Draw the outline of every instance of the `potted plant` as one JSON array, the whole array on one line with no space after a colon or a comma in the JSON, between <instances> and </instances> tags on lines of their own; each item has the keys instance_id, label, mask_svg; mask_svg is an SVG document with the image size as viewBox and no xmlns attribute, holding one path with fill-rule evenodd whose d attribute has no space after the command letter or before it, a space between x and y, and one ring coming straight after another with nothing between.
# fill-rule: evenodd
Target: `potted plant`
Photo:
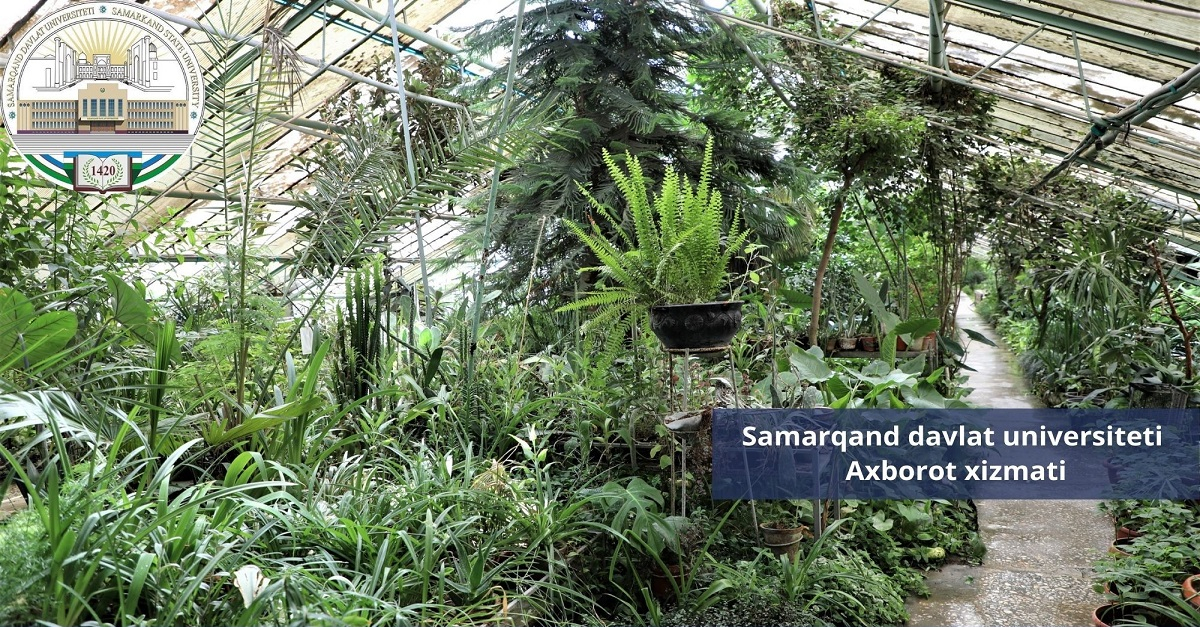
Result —
<instances>
[{"instance_id":1,"label":"potted plant","mask_svg":"<svg viewBox=\"0 0 1200 627\"><path fill-rule=\"evenodd\" d=\"M730 283L729 260L744 249L750 232L740 227L740 213L735 209L728 230L724 229L725 213L720 192L713 186L712 139L706 147L699 183L693 184L669 166L655 194L637 158L626 152L627 171L623 170L605 149L603 158L617 186L628 214L626 219L595 199L585 188L582 192L610 231L605 231L597 220L590 218L590 228L566 219L565 224L595 255L601 265L582 270L599 271L603 281L595 289L559 310L598 309L587 325L628 325L643 312L649 311L650 328L669 351L711 351L725 348L742 325L741 300L715 300Z\"/></svg>"},{"instance_id":2,"label":"potted plant","mask_svg":"<svg viewBox=\"0 0 1200 627\"><path fill-rule=\"evenodd\" d=\"M763 542L776 556L787 555L789 559L794 559L802 539L812 536L808 525L804 524L803 520L811 520L811 502L800 500L785 501L791 508L779 505L769 521L761 523L759 527L763 535Z\"/></svg>"},{"instance_id":3,"label":"potted plant","mask_svg":"<svg viewBox=\"0 0 1200 627\"><path fill-rule=\"evenodd\" d=\"M857 300L844 309L839 309L836 313L839 336L837 341L839 350L854 350L858 342L857 334L860 324L860 311L863 304L861 300Z\"/></svg>"}]
</instances>

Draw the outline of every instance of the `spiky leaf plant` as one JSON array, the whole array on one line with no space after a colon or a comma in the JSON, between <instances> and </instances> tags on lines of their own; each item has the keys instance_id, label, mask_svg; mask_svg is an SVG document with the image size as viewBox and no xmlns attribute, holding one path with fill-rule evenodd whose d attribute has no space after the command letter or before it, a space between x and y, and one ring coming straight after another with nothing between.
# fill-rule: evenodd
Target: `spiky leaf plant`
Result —
<instances>
[{"instance_id":1,"label":"spiky leaf plant","mask_svg":"<svg viewBox=\"0 0 1200 627\"><path fill-rule=\"evenodd\" d=\"M609 173L619 190L632 226L631 233L617 216L622 214L598 201L580 185L589 203L616 235L611 238L605 236L606 229L589 216L590 228L570 220L564 220L565 224L596 256L602 265L582 270L598 271L603 279L595 289L559 310L597 309L585 328L610 328L615 324L624 329L639 314L658 304L700 303L714 300L729 281L730 258L745 247L749 232L741 227L739 213L735 208L728 233L723 232L724 213L721 194L713 185L712 144L711 139L706 148L699 181L696 185L669 166L657 193L651 191L652 183L644 174L638 158L626 153L627 166L624 171L606 149L603 157Z\"/></svg>"}]
</instances>

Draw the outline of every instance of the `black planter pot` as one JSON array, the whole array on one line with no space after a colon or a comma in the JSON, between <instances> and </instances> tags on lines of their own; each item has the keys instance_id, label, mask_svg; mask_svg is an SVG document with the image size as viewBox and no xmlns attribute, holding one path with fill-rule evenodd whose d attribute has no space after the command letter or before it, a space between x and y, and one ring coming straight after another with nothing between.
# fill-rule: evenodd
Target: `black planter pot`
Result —
<instances>
[{"instance_id":1,"label":"black planter pot","mask_svg":"<svg viewBox=\"0 0 1200 627\"><path fill-rule=\"evenodd\" d=\"M742 324L742 301L722 301L705 303L655 306L650 309L651 328L666 349L679 352L687 351L704 352L726 349Z\"/></svg>"}]
</instances>

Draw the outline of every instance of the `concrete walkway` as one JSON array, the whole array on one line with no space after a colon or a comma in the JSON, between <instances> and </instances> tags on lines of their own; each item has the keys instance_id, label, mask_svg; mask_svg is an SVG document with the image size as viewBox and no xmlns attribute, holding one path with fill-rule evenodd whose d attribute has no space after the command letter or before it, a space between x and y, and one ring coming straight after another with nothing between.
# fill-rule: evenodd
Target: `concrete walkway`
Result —
<instances>
[{"instance_id":1,"label":"concrete walkway","mask_svg":"<svg viewBox=\"0 0 1200 627\"><path fill-rule=\"evenodd\" d=\"M1114 535L1111 523L1097 511L1097 501L1026 501L992 500L977 502L981 537L988 549L982 567L951 565L928 576L932 597L909 602L910 625L917 627L1031 627L1088 627L1092 610L1103 603L1103 597L1093 592L1089 576L1092 562L1106 550ZM1029 408L1039 406L1036 398L1030 396L1011 352L978 316L968 298L962 298L958 318L959 327L980 331L999 346L993 347L972 341L967 347L966 363L978 372L969 373L969 386L974 388L967 400L983 408Z\"/></svg>"}]
</instances>

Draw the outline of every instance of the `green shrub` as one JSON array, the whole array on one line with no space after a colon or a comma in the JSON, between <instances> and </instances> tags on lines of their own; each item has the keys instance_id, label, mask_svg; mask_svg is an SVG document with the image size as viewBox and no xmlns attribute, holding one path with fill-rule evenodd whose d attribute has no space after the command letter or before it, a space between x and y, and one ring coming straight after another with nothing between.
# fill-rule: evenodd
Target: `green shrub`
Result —
<instances>
[{"instance_id":1,"label":"green shrub","mask_svg":"<svg viewBox=\"0 0 1200 627\"><path fill-rule=\"evenodd\" d=\"M37 619L45 591L43 575L48 561L48 544L45 530L40 518L33 510L23 510L0 522L0 625L31 624Z\"/></svg>"}]
</instances>

